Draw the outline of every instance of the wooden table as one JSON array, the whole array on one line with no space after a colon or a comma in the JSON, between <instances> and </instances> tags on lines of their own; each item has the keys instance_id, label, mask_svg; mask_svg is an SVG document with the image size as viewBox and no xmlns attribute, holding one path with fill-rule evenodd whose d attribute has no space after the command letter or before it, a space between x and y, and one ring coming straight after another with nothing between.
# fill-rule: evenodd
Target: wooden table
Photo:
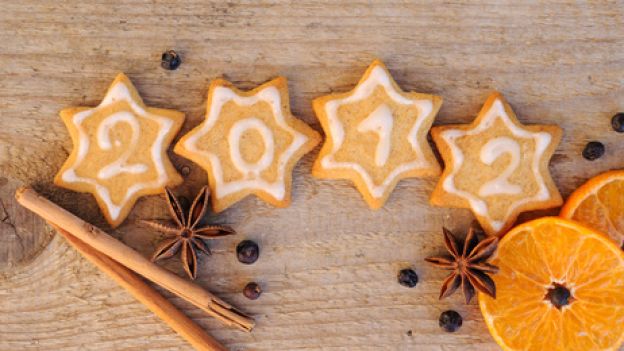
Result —
<instances>
[{"instance_id":1,"label":"wooden table","mask_svg":"<svg viewBox=\"0 0 624 351\"><path fill-rule=\"evenodd\" d=\"M624 167L624 136L611 130L610 117L624 108L624 2L570 2L521 4L517 1L451 2L300 1L186 2L152 0L98 1L4 0L0 7L0 201L0 350L189 350L189 346L139 303L82 258L38 220L14 203L12 191L21 184L31 184L61 205L89 221L107 228L91 196L58 189L50 182L73 146L57 112L70 105L97 105L117 72L124 71L133 80L148 105L182 110L188 115L182 134L203 120L208 82L221 75L248 89L279 74L288 76L293 113L320 131L310 103L315 96L351 89L374 57L383 59L403 89L442 95L445 101L435 124L471 121L492 89L502 91L524 123L558 123L566 132L553 160L551 170L564 196L589 177L605 170ZM305 349L384 350L496 350L475 303L466 306L458 294L439 302L436 295L445 273L426 266L422 258L442 252L441 226L462 232L473 219L468 211L429 207L427 199L437 179L413 179L401 182L383 209L371 212L349 182L315 180L308 173L318 148L295 167L293 206L278 210L250 197L215 218L216 222L231 223L240 235L213 243L213 256L201 258L198 283L256 317L258 327L250 334L228 329L178 298L171 300L232 350L301 350ZM148 256L160 237L135 223L142 218L167 218L164 200L158 196L141 199L124 225L112 234ZM172 156L178 168L189 172L179 192L190 196L205 183L205 173L187 160ZM236 262L235 244L249 237L261 245L261 258L249 267ZM464 316L464 326L452 335L438 328L438 315L446 309L455 309ZM180 51L184 62L177 71L167 71L160 67L160 54L169 47ZM596 139L606 144L606 156L591 163L580 156L585 143ZM413 290L398 285L396 274L403 267L413 267L421 278ZM248 281L259 281L265 292L256 302L245 299L240 292ZM183 275L177 260L170 260L163 265Z\"/></svg>"}]
</instances>

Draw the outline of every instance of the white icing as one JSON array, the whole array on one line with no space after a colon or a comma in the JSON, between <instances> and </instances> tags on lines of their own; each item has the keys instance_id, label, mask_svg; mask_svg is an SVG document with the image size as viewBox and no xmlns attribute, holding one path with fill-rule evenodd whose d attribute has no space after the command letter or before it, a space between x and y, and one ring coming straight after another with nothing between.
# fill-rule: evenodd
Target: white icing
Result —
<instances>
[{"instance_id":1,"label":"white icing","mask_svg":"<svg viewBox=\"0 0 624 351\"><path fill-rule=\"evenodd\" d=\"M510 183L509 178L520 165L521 155L521 147L516 141L508 137L499 137L491 139L482 147L480 155L481 161L485 164L490 166L500 157L504 154L509 154L511 159L508 165L500 175L494 179L483 184L479 190L479 196L483 197L500 194L515 195L521 193L522 189L519 185Z\"/></svg>"},{"instance_id":2,"label":"white icing","mask_svg":"<svg viewBox=\"0 0 624 351\"><path fill-rule=\"evenodd\" d=\"M348 168L357 172L362 178L373 197L381 198L389 187L400 174L416 169L427 167L429 164L425 158L417 139L418 132L426 118L433 111L433 103L429 100L408 99L396 91L387 72L382 67L376 66L370 73L366 80L359 84L351 95L343 99L328 101L325 105L325 110L328 120L328 125L333 141L332 150L321 161L321 165L325 168ZM344 142L344 127L337 115L338 108L342 105L363 100L369 97L379 85L383 87L388 96L397 104L408 105L414 105L418 107L418 115L407 136L408 141L416 155L416 160L400 164L385 178L381 184L375 184L371 176L360 164L353 162L339 162L334 159L335 154L341 147ZM376 162L383 159L383 152L380 157L376 157Z\"/></svg>"},{"instance_id":3,"label":"white icing","mask_svg":"<svg viewBox=\"0 0 624 351\"><path fill-rule=\"evenodd\" d=\"M130 165L126 163L138 144L140 135L140 127L139 122L133 114L126 111L115 113L105 118L100 124L97 129L96 138L98 145L102 150L110 150L112 146L109 133L114 126L119 123L127 123L131 128L132 133L130 143L122 155L113 162L101 168L98 173L97 177L101 179L108 179L122 173L140 174L148 171L148 166L142 163L138 163ZM115 146L119 148L122 144L120 140L115 140Z\"/></svg>"},{"instance_id":4,"label":"white icing","mask_svg":"<svg viewBox=\"0 0 624 351\"><path fill-rule=\"evenodd\" d=\"M248 118L235 122L231 129L228 136L228 140L231 159L235 167L249 179L260 176L260 173L272 164L274 157L274 141L273 134L266 124L258 118ZM264 146L264 150L259 160L255 163L249 163L244 160L240 152L240 142L242 134L249 129L257 130L262 138Z\"/></svg>"},{"instance_id":5,"label":"white icing","mask_svg":"<svg viewBox=\"0 0 624 351\"><path fill-rule=\"evenodd\" d=\"M251 96L240 96L230 88L219 86L212 91L212 101L205 121L197 132L189 134L183 145L189 151L206 157L210 162L215 180L215 194L218 199L245 189L258 189L262 190L279 200L283 200L286 194L285 176L287 163L292 156L308 141L308 137L288 125L282 111L282 104L279 90L273 86L268 86ZM198 141L211 130L219 118L223 105L230 101L242 106L249 106L261 101L268 103L272 110L275 121L280 128L290 134L294 140L279 156L277 160L277 177L275 181L271 182L259 177L226 182L224 178L222 164L218 156L212 152L198 148ZM272 144L266 143L269 139L273 141L273 135L265 140L265 148ZM243 164L239 162L239 166Z\"/></svg>"},{"instance_id":6,"label":"white icing","mask_svg":"<svg viewBox=\"0 0 624 351\"><path fill-rule=\"evenodd\" d=\"M382 104L376 109L365 119L358 125L357 130L362 133L371 131L377 133L379 138L375 153L375 164L379 167L384 166L389 157L391 149L391 140L393 124L393 115L391 110L386 104Z\"/></svg>"},{"instance_id":7,"label":"white icing","mask_svg":"<svg viewBox=\"0 0 624 351\"><path fill-rule=\"evenodd\" d=\"M93 185L97 194L105 204L111 218L115 220L119 217L121 210L135 193L145 188L158 187L164 186L168 181L165 165L160 152L164 147L164 139L173 126L173 121L168 118L149 113L133 100L128 87L120 81L110 88L106 96L97 107L77 113L73 116L72 121L77 129L79 140L76 161L62 175L62 180L68 183L77 182L83 182ZM97 179L83 177L76 174L76 168L81 164L88 153L90 145L89 137L82 125L83 122L97 111L117 101L125 100L129 104L134 115L156 122L159 126L157 135L150 149L150 155L157 173L157 179L152 181L135 183L128 188L122 200L117 204L112 201L110 191L106 186L99 183ZM107 145L106 138L98 137L98 145ZM104 176L109 175L107 172L119 173L119 169L104 172ZM104 119L103 123L116 114L114 114Z\"/></svg>"},{"instance_id":8,"label":"white icing","mask_svg":"<svg viewBox=\"0 0 624 351\"><path fill-rule=\"evenodd\" d=\"M441 135L450 148L453 160L452 171L443 181L443 189L448 192L464 198L469 202L474 212L478 215L485 218L496 231L502 229L506 221L517 208L529 202L547 200L550 196L549 191L543 179L539 169L540 161L545 151L552 140L552 136L546 132L531 132L523 129L515 125L507 114L501 101L496 99L477 127L466 131L455 129L451 129L444 131ZM462 152L455 142L458 138L471 135L476 135L491 127L497 119L500 119L512 134L517 138L533 140L535 144L535 153L531 163L531 170L538 186L538 190L536 194L532 196L519 199L511 203L508 208L503 220L495 220L490 216L487 204L484 200L467 191L457 189L454 180L456 175L464 161L464 157Z\"/></svg>"}]
</instances>

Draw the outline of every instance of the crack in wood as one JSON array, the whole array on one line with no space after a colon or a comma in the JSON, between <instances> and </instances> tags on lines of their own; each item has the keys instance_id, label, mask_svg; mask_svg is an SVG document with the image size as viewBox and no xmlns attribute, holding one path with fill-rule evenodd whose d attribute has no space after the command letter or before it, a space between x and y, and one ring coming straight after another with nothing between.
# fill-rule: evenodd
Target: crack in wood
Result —
<instances>
[{"instance_id":1,"label":"crack in wood","mask_svg":"<svg viewBox=\"0 0 624 351\"><path fill-rule=\"evenodd\" d=\"M24 250L25 249L22 236L20 235L14 222L13 222L4 202L1 198L0 200L0 208L2 211L2 219L0 219L0 222L12 228L13 233L14 237L16 237L19 244L22 250Z\"/></svg>"}]
</instances>

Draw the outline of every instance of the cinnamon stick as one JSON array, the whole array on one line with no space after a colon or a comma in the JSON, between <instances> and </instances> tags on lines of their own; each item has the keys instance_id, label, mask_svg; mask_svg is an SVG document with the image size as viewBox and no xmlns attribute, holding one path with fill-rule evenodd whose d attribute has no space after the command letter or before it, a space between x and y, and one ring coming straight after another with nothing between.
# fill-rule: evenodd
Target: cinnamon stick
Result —
<instances>
[{"instance_id":1,"label":"cinnamon stick","mask_svg":"<svg viewBox=\"0 0 624 351\"><path fill-rule=\"evenodd\" d=\"M104 272L161 319L188 342L197 350L216 351L227 351L227 349L216 340L206 333L195 323L178 309L170 302L145 282L137 275L122 265L84 243L66 231L54 224L50 223L65 240L84 257Z\"/></svg>"},{"instance_id":2,"label":"cinnamon stick","mask_svg":"<svg viewBox=\"0 0 624 351\"><path fill-rule=\"evenodd\" d=\"M133 271L143 276L193 304L226 325L250 332L254 325L253 320L227 303L195 284L182 278L150 261L134 250L117 240L100 229L86 222L45 198L32 189L24 187L16 191L16 198L19 203L48 221L69 232L81 241Z\"/></svg>"}]
</instances>

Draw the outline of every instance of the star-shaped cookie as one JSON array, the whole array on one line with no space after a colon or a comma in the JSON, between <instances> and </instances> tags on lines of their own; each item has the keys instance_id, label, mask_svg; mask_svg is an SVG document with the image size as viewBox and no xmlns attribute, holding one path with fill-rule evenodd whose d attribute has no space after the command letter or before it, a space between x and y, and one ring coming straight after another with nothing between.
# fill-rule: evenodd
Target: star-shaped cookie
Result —
<instances>
[{"instance_id":1,"label":"star-shaped cookie","mask_svg":"<svg viewBox=\"0 0 624 351\"><path fill-rule=\"evenodd\" d=\"M175 170L166 153L170 143L179 130L184 120L184 114L178 111L146 107L132 83L124 74L120 73L114 80L101 103L95 107L74 107L61 110L60 115L70 134L73 142L73 150L54 180L57 185L74 191L90 193L94 195L105 217L112 227L116 227L123 222L139 197L164 192L164 186L176 186L182 182L182 178Z\"/></svg>"},{"instance_id":2,"label":"star-shaped cookie","mask_svg":"<svg viewBox=\"0 0 624 351\"><path fill-rule=\"evenodd\" d=\"M212 205L215 212L220 212L248 195L253 194L276 207L285 207L289 205L291 197L292 170L297 161L320 142L320 135L306 124L292 115L290 110L287 83L285 78L279 77L273 80L246 92L237 89L230 83L222 79L212 80L208 93L206 118L201 124L182 137L174 148L174 152L195 162L207 171L211 190Z\"/></svg>"},{"instance_id":3,"label":"star-shaped cookie","mask_svg":"<svg viewBox=\"0 0 624 351\"><path fill-rule=\"evenodd\" d=\"M375 60L368 68L356 87L351 92L332 94L318 98L313 101L313 108L326 134L326 140L313 167L313 175L320 178L335 179L347 179L353 182L371 208L376 209L382 207L400 179L411 177L437 176L440 172L440 167L427 141L427 134L442 102L442 98L436 96L402 91L381 61Z\"/></svg>"},{"instance_id":4,"label":"star-shaped cookie","mask_svg":"<svg viewBox=\"0 0 624 351\"><path fill-rule=\"evenodd\" d=\"M431 197L431 204L439 206L471 209L488 235L502 235L513 225L519 214L526 211L551 208L561 205L562 198L548 170L549 161L562 136L562 129L554 125L533 125L527 126L520 123L512 110L500 93L493 93L487 100L473 123L466 125L446 125L432 128L432 137L440 152L445 164L444 172Z\"/></svg>"}]
</instances>

